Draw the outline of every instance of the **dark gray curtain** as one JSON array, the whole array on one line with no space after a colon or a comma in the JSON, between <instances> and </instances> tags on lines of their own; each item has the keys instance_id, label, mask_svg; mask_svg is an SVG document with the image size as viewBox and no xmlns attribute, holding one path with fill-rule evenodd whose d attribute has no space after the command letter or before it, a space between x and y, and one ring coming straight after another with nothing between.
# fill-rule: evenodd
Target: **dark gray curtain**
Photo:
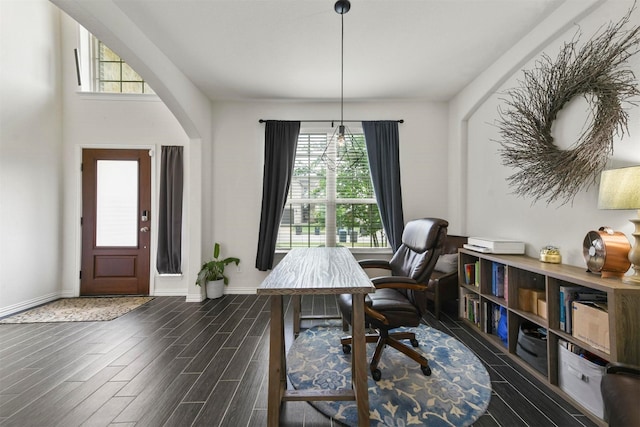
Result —
<instances>
[{"instance_id":1,"label":"dark gray curtain","mask_svg":"<svg viewBox=\"0 0 640 427\"><path fill-rule=\"evenodd\" d=\"M183 146L162 146L161 157L161 170L158 221L158 236L157 269L160 274L181 274L181 247L182 225L183 181Z\"/></svg>"},{"instance_id":2,"label":"dark gray curtain","mask_svg":"<svg viewBox=\"0 0 640 427\"><path fill-rule=\"evenodd\" d=\"M299 121L266 121L265 130L265 140L262 205L258 244L256 260L256 268L262 272L272 268L278 231L286 201L294 166L300 123Z\"/></svg>"},{"instance_id":3,"label":"dark gray curtain","mask_svg":"<svg viewBox=\"0 0 640 427\"><path fill-rule=\"evenodd\" d=\"M362 121L365 137L370 169L374 190L384 229L394 253L400 246L404 224L400 175L398 121Z\"/></svg>"}]
</instances>

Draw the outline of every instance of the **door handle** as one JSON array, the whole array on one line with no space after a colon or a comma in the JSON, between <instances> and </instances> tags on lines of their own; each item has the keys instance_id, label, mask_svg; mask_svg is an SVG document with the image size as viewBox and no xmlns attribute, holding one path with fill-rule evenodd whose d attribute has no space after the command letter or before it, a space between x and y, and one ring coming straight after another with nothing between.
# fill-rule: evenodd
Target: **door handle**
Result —
<instances>
[{"instance_id":1,"label":"door handle","mask_svg":"<svg viewBox=\"0 0 640 427\"><path fill-rule=\"evenodd\" d=\"M147 226L140 228L140 232L147 232L149 231L149 227L145 227Z\"/></svg>"}]
</instances>

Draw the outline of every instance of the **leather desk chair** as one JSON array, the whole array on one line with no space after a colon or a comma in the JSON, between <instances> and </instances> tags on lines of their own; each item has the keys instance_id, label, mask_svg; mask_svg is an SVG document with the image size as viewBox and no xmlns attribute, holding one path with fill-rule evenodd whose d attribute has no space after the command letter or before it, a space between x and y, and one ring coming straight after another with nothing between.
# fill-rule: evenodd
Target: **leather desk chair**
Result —
<instances>
[{"instance_id":1,"label":"leather desk chair","mask_svg":"<svg viewBox=\"0 0 640 427\"><path fill-rule=\"evenodd\" d=\"M605 373L601 381L601 391L603 399L605 418L608 422L610 427L635 427L640 426L640 367L626 364L615 363L611 363L607 365Z\"/></svg>"},{"instance_id":2,"label":"leather desk chair","mask_svg":"<svg viewBox=\"0 0 640 427\"><path fill-rule=\"evenodd\" d=\"M378 330L378 334L367 334L367 343L377 342L376 348L370 364L370 369L373 379L377 381L381 378L381 372L377 367L384 347L388 345L400 351L420 364L424 375L431 375L431 370L426 359L418 352L398 340L409 340L413 347L419 347L414 333L406 332L389 332L398 327L418 327L423 316L416 295L426 291L428 282L441 251L447 233L448 221L435 218L425 218L407 222L402 237L402 244L390 260L361 260L360 265L364 268L375 268L389 270L391 275L371 279L377 290L367 296L365 302L365 318L367 323ZM338 302L343 319L350 320L352 308L352 295L339 295ZM341 339L344 353L350 353L351 337L345 337Z\"/></svg>"}]
</instances>

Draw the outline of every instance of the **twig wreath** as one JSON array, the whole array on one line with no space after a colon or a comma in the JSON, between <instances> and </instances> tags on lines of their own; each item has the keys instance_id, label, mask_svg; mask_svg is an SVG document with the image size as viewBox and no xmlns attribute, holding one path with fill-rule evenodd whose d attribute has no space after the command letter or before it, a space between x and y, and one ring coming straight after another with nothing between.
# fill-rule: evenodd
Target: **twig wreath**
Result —
<instances>
[{"instance_id":1,"label":"twig wreath","mask_svg":"<svg viewBox=\"0 0 640 427\"><path fill-rule=\"evenodd\" d=\"M594 182L606 165L608 158L613 152L613 136L628 134L628 112L623 109L624 104L638 105L631 98L640 95L633 71L624 67L625 62L640 49L640 27L625 30L636 3L617 24L610 23L605 30L578 49L579 31L571 42L565 43L555 61L545 54L537 61L534 70L524 70L524 80L518 82L521 86L506 92L510 99L503 99L508 109L498 108L502 164L520 170L507 178L510 187L515 187L514 193L521 196L532 196L534 203L546 196L548 204L557 201L564 203L571 202L582 187L588 188ZM584 96L593 114L593 120L573 145L566 151L555 146L551 131L553 122L562 108L577 96Z\"/></svg>"}]
</instances>

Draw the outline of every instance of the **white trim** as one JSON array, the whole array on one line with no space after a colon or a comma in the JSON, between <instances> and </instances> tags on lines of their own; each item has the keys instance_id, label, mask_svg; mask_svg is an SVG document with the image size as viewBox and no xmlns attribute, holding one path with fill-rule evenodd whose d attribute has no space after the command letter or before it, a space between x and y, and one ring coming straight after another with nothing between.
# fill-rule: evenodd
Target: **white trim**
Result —
<instances>
[{"instance_id":1,"label":"white trim","mask_svg":"<svg viewBox=\"0 0 640 427\"><path fill-rule=\"evenodd\" d=\"M234 287L232 292L228 292L228 288L227 290L226 288L224 294L227 295L248 295L246 294L255 295L256 294L257 286L255 287Z\"/></svg>"},{"instance_id":2,"label":"white trim","mask_svg":"<svg viewBox=\"0 0 640 427\"><path fill-rule=\"evenodd\" d=\"M185 302L194 302L198 303L203 301L207 298L203 295L203 292L199 293L201 294L188 294L187 293Z\"/></svg>"},{"instance_id":3,"label":"white trim","mask_svg":"<svg viewBox=\"0 0 640 427\"><path fill-rule=\"evenodd\" d=\"M161 102L163 101L155 94L121 93L94 92L84 91L76 91L76 94L83 99L89 100L112 101L133 101L156 102Z\"/></svg>"},{"instance_id":4,"label":"white trim","mask_svg":"<svg viewBox=\"0 0 640 427\"><path fill-rule=\"evenodd\" d=\"M4 307L0 311L0 317L4 317L15 314L19 312L27 310L37 306L42 305L55 300L59 299L63 297L61 293L55 292L39 297L12 305Z\"/></svg>"},{"instance_id":5,"label":"white trim","mask_svg":"<svg viewBox=\"0 0 640 427\"><path fill-rule=\"evenodd\" d=\"M183 297L187 296L186 291L186 289L166 289L162 290L159 290L150 295L154 296L158 296L156 297L165 296L176 296Z\"/></svg>"}]
</instances>

